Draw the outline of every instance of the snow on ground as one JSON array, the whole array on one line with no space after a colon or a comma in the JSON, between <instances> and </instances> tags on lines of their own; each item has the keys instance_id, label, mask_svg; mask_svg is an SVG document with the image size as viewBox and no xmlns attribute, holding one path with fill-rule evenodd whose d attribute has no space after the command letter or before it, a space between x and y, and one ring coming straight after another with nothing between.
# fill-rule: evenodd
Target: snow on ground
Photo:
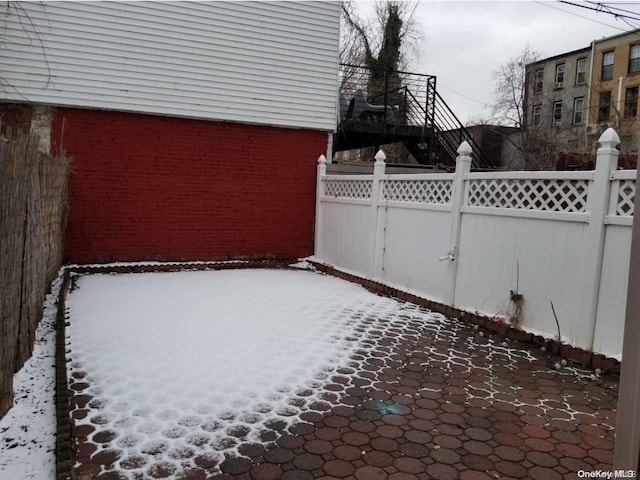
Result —
<instances>
[{"instance_id":1,"label":"snow on ground","mask_svg":"<svg viewBox=\"0 0 640 480\"><path fill-rule=\"evenodd\" d=\"M307 259L303 259L295 263L290 264L289 266L293 268L301 269L302 270L317 271L313 264L306 260Z\"/></svg>"},{"instance_id":2,"label":"snow on ground","mask_svg":"<svg viewBox=\"0 0 640 480\"><path fill-rule=\"evenodd\" d=\"M20 371L14 375L14 406L0 421L0 479L29 480L27 479L46 480L55 478L55 435L56 429L54 393L55 389L55 334L56 304L62 281L60 276L52 285L52 292L45 298L43 319L38 326L33 354Z\"/></svg>"},{"instance_id":3,"label":"snow on ground","mask_svg":"<svg viewBox=\"0 0 640 480\"><path fill-rule=\"evenodd\" d=\"M146 478L157 467L175 479L178 473L205 459L213 465L227 455L237 455L242 442L272 443L276 431L302 421L305 411L323 412L340 403L343 390L352 383L366 388L376 383L378 366L398 357L398 348L426 337L434 339L420 348L435 366L486 372L491 379L493 364L516 370L520 362L535 361L531 353L490 337L421 307L372 294L356 284L307 271L247 269L158 273L72 275L73 287L67 300L71 323L67 330L70 387L77 392L73 415L77 426L91 432L87 441L98 446L92 457L114 453L118 470L132 478ZM54 336L55 304L60 286L59 279L45 302L46 309L33 357L15 377L16 405L0 423L0 479L54 479ZM464 386L468 398L494 399L505 387L489 382L488 391ZM549 408L543 398L516 400L514 404ZM510 389L517 393L520 387L514 384ZM571 418L576 413L566 404ZM296 267L308 269L305 261ZM579 373L562 368L570 375Z\"/></svg>"},{"instance_id":4,"label":"snow on ground","mask_svg":"<svg viewBox=\"0 0 640 480\"><path fill-rule=\"evenodd\" d=\"M262 441L261 434L278 423L292 425L307 410L325 411L338 400L339 394L321 389L336 372L347 377L356 373L351 357L374 322L365 322L371 316L401 323L399 302L372 294L359 286L331 277L303 271L263 270L227 270L109 275L97 274L77 277L76 289L66 299L71 323L67 330L70 352L69 374L88 387L81 392L92 398L75 425L92 425L95 435L103 431L114 437L106 449L118 451L119 465L125 469L159 462L165 471L177 472L192 465L196 455L208 455L212 461L222 461L224 453L234 455L241 441ZM442 316L424 313L424 320L437 322Z\"/></svg>"}]
</instances>

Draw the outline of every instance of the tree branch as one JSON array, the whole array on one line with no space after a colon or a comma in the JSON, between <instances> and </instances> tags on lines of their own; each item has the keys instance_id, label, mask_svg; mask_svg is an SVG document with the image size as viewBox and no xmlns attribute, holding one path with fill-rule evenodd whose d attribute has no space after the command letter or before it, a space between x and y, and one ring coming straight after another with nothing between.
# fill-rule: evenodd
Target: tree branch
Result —
<instances>
[{"instance_id":1,"label":"tree branch","mask_svg":"<svg viewBox=\"0 0 640 480\"><path fill-rule=\"evenodd\" d=\"M344 18L348 25L356 31L363 43L365 50L366 62L369 63L373 57L372 51L370 45L369 39L359 19L353 9L350 1L343 1L341 5Z\"/></svg>"}]
</instances>

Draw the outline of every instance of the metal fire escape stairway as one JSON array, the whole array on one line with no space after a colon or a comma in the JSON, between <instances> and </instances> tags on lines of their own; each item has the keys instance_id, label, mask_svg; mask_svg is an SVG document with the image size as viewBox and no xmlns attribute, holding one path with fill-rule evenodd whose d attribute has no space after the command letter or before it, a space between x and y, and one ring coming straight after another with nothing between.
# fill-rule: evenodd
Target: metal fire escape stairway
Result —
<instances>
[{"instance_id":1,"label":"metal fire escape stairway","mask_svg":"<svg viewBox=\"0 0 640 480\"><path fill-rule=\"evenodd\" d=\"M456 152L461 142L467 140L472 147L472 167L478 169L495 167L456 116L436 90L436 76L395 71L373 72L365 67L340 64L340 109L337 131L334 141L334 152L371 147L378 148L382 145L402 143L421 165L455 165Z\"/></svg>"}]
</instances>

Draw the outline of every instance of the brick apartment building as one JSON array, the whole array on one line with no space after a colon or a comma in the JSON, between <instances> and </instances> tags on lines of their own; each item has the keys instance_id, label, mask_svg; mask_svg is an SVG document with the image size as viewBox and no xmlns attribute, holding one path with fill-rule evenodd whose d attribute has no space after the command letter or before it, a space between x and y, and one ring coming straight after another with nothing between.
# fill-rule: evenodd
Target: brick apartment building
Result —
<instances>
[{"instance_id":1,"label":"brick apartment building","mask_svg":"<svg viewBox=\"0 0 640 480\"><path fill-rule=\"evenodd\" d=\"M539 132L543 132L545 137L556 143L559 152L586 156L593 154L595 141L602 132L610 126L616 128L621 138L621 166L635 166L633 159L640 148L640 134L637 130L640 80L640 31L632 31L593 41L590 46L537 61L526 66L524 121L524 127Z\"/></svg>"}]
</instances>

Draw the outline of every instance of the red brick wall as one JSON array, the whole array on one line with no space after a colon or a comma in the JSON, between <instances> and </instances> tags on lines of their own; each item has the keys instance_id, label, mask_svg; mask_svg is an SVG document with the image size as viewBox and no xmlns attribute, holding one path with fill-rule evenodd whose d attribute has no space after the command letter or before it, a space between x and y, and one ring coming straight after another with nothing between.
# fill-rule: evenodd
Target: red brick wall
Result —
<instances>
[{"instance_id":1,"label":"red brick wall","mask_svg":"<svg viewBox=\"0 0 640 480\"><path fill-rule=\"evenodd\" d=\"M327 133L323 132L183 119L116 112L60 108L53 113L51 138L53 151L64 150L72 157L70 187L70 211L66 237L65 254L66 261L83 263L122 260L180 260L219 259L258 256L299 257L313 254L316 158L327 150Z\"/></svg>"}]
</instances>

